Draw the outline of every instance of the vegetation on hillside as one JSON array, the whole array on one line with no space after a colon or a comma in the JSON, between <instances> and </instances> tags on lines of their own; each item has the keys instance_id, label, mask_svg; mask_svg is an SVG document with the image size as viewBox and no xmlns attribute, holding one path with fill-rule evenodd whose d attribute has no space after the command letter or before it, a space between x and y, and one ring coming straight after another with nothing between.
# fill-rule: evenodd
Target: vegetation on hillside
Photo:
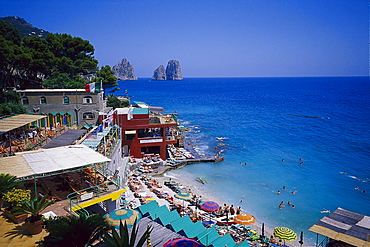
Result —
<instances>
[{"instance_id":1,"label":"vegetation on hillside","mask_svg":"<svg viewBox=\"0 0 370 247\"><path fill-rule=\"evenodd\" d=\"M43 39L38 36L25 36L22 38L17 30L8 22L3 17L0 21L0 103L4 103L4 92L10 89L16 88L20 89L25 88L83 88L86 83L97 81L102 81L104 88L111 92L119 90L116 78L113 74L113 70L108 65L98 68L98 62L94 57L94 47L90 42L79 37L73 37L68 34L58 34L48 33L46 39Z\"/></svg>"}]
</instances>

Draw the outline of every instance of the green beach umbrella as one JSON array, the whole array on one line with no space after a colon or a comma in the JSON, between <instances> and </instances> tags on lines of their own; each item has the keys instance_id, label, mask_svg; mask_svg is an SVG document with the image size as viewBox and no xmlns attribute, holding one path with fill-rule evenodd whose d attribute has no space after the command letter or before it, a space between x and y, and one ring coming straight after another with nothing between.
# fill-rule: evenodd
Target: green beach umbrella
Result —
<instances>
[{"instance_id":1,"label":"green beach umbrella","mask_svg":"<svg viewBox=\"0 0 370 247\"><path fill-rule=\"evenodd\" d=\"M115 210L108 214L104 215L104 219L109 225L113 226L118 229L119 229L121 219L123 224L126 223L127 227L130 228L134 225L134 223L140 219L138 211L129 209L117 209L119 210Z\"/></svg>"},{"instance_id":2,"label":"green beach umbrella","mask_svg":"<svg viewBox=\"0 0 370 247\"><path fill-rule=\"evenodd\" d=\"M275 237L279 239L284 241L285 244L285 241L293 241L297 239L297 235L294 231L289 228L285 227L275 227L273 233Z\"/></svg>"}]
</instances>

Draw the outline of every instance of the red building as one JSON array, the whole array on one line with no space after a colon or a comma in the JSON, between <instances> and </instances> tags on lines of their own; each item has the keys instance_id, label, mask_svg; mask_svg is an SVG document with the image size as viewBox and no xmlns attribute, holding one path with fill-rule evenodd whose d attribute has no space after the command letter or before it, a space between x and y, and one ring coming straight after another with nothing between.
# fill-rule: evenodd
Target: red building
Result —
<instances>
[{"instance_id":1,"label":"red building","mask_svg":"<svg viewBox=\"0 0 370 247\"><path fill-rule=\"evenodd\" d=\"M126 156L130 155L136 158L141 158L147 155L154 155L159 154L162 159L166 161L167 155L167 146L171 144L177 144L178 140L178 125L176 117L172 114L162 114L158 112L150 112L149 107L145 104L140 107L120 108L117 109L117 116L114 123L120 126L122 130L122 143L124 155Z\"/></svg>"}]
</instances>

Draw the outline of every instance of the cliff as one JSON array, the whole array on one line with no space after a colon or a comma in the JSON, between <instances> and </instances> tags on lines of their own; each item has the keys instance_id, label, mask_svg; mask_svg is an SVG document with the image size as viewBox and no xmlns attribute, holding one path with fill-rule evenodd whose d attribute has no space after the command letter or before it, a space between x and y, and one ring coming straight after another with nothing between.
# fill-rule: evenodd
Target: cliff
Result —
<instances>
[{"instance_id":1,"label":"cliff","mask_svg":"<svg viewBox=\"0 0 370 247\"><path fill-rule=\"evenodd\" d=\"M153 77L152 75L152 80L183 80L181 69L179 61L175 60L170 60L167 65L166 69L165 70L163 65L160 65L154 72Z\"/></svg>"},{"instance_id":2,"label":"cliff","mask_svg":"<svg viewBox=\"0 0 370 247\"><path fill-rule=\"evenodd\" d=\"M114 70L114 74L117 78L117 80L137 80L137 78L134 72L134 68L125 58L121 60L120 60L117 65L114 65L112 69Z\"/></svg>"},{"instance_id":3,"label":"cliff","mask_svg":"<svg viewBox=\"0 0 370 247\"><path fill-rule=\"evenodd\" d=\"M167 65L166 70L166 74L167 80L181 80L183 79L180 65L179 61L175 60L170 60Z\"/></svg>"},{"instance_id":4,"label":"cliff","mask_svg":"<svg viewBox=\"0 0 370 247\"><path fill-rule=\"evenodd\" d=\"M165 80L167 79L166 75L166 71L163 65L161 65L154 71L154 75L152 76L152 80Z\"/></svg>"}]
</instances>

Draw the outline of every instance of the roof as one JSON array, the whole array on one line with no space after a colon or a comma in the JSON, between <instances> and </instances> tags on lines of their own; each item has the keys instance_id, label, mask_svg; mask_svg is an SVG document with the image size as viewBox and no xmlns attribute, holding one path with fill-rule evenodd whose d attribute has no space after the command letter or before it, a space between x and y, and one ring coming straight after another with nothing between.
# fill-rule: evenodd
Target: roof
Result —
<instances>
[{"instance_id":1,"label":"roof","mask_svg":"<svg viewBox=\"0 0 370 247\"><path fill-rule=\"evenodd\" d=\"M341 208L337 208L333 213L320 219L317 223L309 228L309 230L328 237L335 240L340 241L356 246L363 246L370 247L370 242L367 237L370 236L370 217L368 216L349 211Z\"/></svg>"},{"instance_id":2,"label":"roof","mask_svg":"<svg viewBox=\"0 0 370 247\"><path fill-rule=\"evenodd\" d=\"M6 118L0 120L0 134L3 133L11 131L11 130L19 128L28 124L44 118L46 118L46 116L42 115L33 115L25 114L22 114L18 115Z\"/></svg>"},{"instance_id":3,"label":"roof","mask_svg":"<svg viewBox=\"0 0 370 247\"><path fill-rule=\"evenodd\" d=\"M219 238L212 242L211 242L210 246L211 245L214 247L218 247L231 246L235 246L236 244L234 240L233 239L230 234L227 234Z\"/></svg>"},{"instance_id":4,"label":"roof","mask_svg":"<svg viewBox=\"0 0 370 247\"><path fill-rule=\"evenodd\" d=\"M78 139L79 137L84 135L86 131L85 129L69 129L69 130L51 141L44 146L43 147L44 149L53 148L57 147L70 145Z\"/></svg>"},{"instance_id":5,"label":"roof","mask_svg":"<svg viewBox=\"0 0 370 247\"><path fill-rule=\"evenodd\" d=\"M153 220L157 218L158 216L159 215L163 213L169 213L169 210L166 205L163 205L154 210L152 210L148 213L150 213L150 218Z\"/></svg>"},{"instance_id":6,"label":"roof","mask_svg":"<svg viewBox=\"0 0 370 247\"><path fill-rule=\"evenodd\" d=\"M143 217L138 223L138 236L140 236L146 231L147 227L147 226L151 226L153 230L152 231L150 235L151 242L152 246L162 246L168 241L172 239L180 238L184 238L180 234L176 233L165 227L153 221L146 217ZM131 231L132 227L128 230ZM140 240L139 239L138 237L136 241ZM136 247L137 245L137 241L135 245Z\"/></svg>"},{"instance_id":7,"label":"roof","mask_svg":"<svg viewBox=\"0 0 370 247\"><path fill-rule=\"evenodd\" d=\"M172 210L174 211L166 212L161 212L157 214L156 221L158 221L164 226L165 226L176 220L180 218L180 216L176 210Z\"/></svg>"},{"instance_id":8,"label":"roof","mask_svg":"<svg viewBox=\"0 0 370 247\"><path fill-rule=\"evenodd\" d=\"M174 221L170 224L172 228L175 232L179 232L193 223L190 218L186 215L186 216L181 217L178 219Z\"/></svg>"},{"instance_id":9,"label":"roof","mask_svg":"<svg viewBox=\"0 0 370 247\"><path fill-rule=\"evenodd\" d=\"M147 108L133 108L133 113L134 115L143 114L149 114L149 109Z\"/></svg>"},{"instance_id":10,"label":"roof","mask_svg":"<svg viewBox=\"0 0 370 247\"><path fill-rule=\"evenodd\" d=\"M156 210L159 208L157 201L153 200L155 201L151 201L136 208L141 214L143 217L146 214Z\"/></svg>"},{"instance_id":11,"label":"roof","mask_svg":"<svg viewBox=\"0 0 370 247\"><path fill-rule=\"evenodd\" d=\"M204 228L203 224L199 221L196 222L191 224L185 225L183 230L185 234L188 238L193 238L201 234L206 231L205 226Z\"/></svg>"},{"instance_id":12,"label":"roof","mask_svg":"<svg viewBox=\"0 0 370 247\"><path fill-rule=\"evenodd\" d=\"M71 169L98 163L110 161L111 160L83 145L72 145L62 147L46 149L40 149L35 151L31 151L16 153L16 156L4 157L0 159L0 173L6 174L8 173L19 178L37 175L43 176L49 173Z\"/></svg>"},{"instance_id":13,"label":"roof","mask_svg":"<svg viewBox=\"0 0 370 247\"><path fill-rule=\"evenodd\" d=\"M198 240L204 245L207 246L212 242L219 238L220 238L220 236L217 231L214 227L210 227L209 229L197 235Z\"/></svg>"}]
</instances>

